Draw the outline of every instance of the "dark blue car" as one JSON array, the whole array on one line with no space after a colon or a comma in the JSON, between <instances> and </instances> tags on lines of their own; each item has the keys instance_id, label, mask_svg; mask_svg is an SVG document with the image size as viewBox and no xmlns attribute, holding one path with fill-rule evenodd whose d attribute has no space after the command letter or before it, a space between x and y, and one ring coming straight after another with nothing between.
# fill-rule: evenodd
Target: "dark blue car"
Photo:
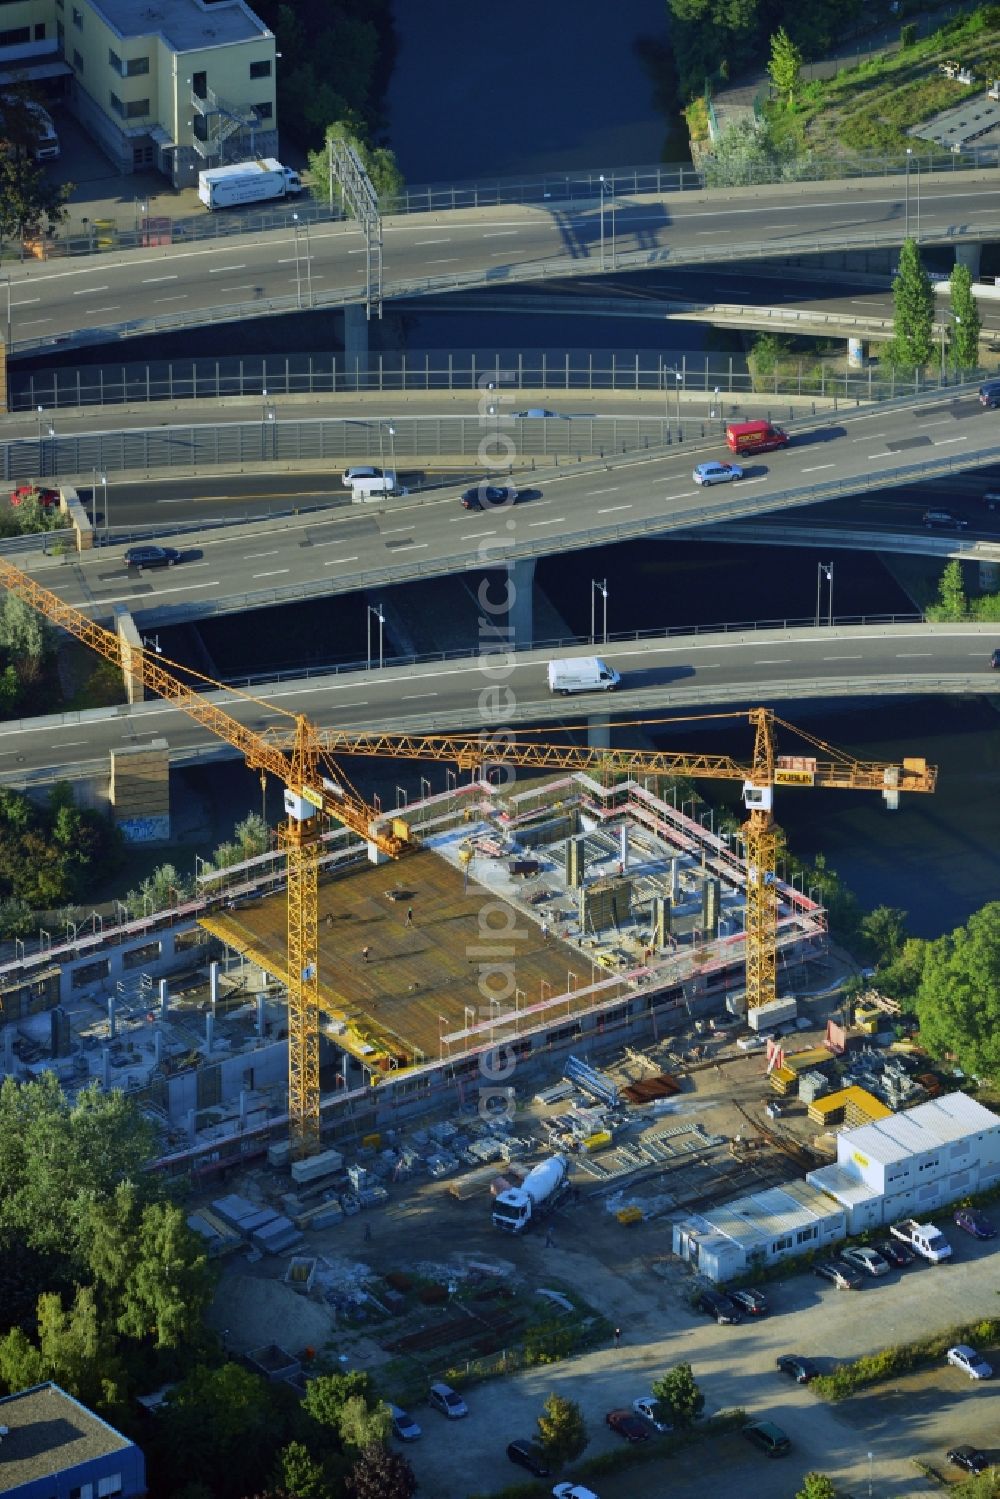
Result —
<instances>
[{"instance_id":1,"label":"dark blue car","mask_svg":"<svg viewBox=\"0 0 1000 1499\"><path fill-rule=\"evenodd\" d=\"M983 1212L971 1207L957 1208L954 1213L954 1221L956 1225L977 1239L987 1240L996 1236L996 1228Z\"/></svg>"}]
</instances>

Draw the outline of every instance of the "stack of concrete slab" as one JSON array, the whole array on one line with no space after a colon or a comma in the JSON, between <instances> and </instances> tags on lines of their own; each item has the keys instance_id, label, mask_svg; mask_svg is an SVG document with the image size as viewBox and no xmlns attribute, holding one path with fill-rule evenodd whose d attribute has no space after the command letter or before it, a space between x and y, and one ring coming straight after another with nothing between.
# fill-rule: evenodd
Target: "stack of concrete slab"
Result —
<instances>
[{"instance_id":1,"label":"stack of concrete slab","mask_svg":"<svg viewBox=\"0 0 1000 1499\"><path fill-rule=\"evenodd\" d=\"M300 1186L314 1185L325 1178L339 1173L343 1167L343 1157L340 1152L331 1149L295 1162L291 1165L291 1175L294 1182Z\"/></svg>"},{"instance_id":2,"label":"stack of concrete slab","mask_svg":"<svg viewBox=\"0 0 1000 1499\"><path fill-rule=\"evenodd\" d=\"M279 1253L301 1242L302 1234L289 1219L269 1208L261 1208L236 1194L215 1200L211 1205L213 1212L261 1251L272 1254Z\"/></svg>"}]
</instances>

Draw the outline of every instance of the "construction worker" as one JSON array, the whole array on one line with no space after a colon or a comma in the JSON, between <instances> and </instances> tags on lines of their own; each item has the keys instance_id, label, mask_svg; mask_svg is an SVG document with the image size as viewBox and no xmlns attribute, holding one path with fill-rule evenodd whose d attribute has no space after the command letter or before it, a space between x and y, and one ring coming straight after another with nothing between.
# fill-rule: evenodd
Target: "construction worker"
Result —
<instances>
[{"instance_id":1,"label":"construction worker","mask_svg":"<svg viewBox=\"0 0 1000 1499\"><path fill-rule=\"evenodd\" d=\"M406 927L412 927L414 924L414 917L413 906L408 906L405 924Z\"/></svg>"},{"instance_id":2,"label":"construction worker","mask_svg":"<svg viewBox=\"0 0 1000 1499\"><path fill-rule=\"evenodd\" d=\"M363 962L368 963L369 959L370 949L369 945L364 945L361 951Z\"/></svg>"}]
</instances>

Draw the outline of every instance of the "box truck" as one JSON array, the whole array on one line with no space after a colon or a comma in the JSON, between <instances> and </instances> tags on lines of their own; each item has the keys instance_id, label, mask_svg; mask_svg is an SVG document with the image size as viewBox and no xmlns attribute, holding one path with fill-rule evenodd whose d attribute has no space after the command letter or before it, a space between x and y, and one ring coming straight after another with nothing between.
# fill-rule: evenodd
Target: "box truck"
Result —
<instances>
[{"instance_id":1,"label":"box truck","mask_svg":"<svg viewBox=\"0 0 1000 1499\"><path fill-rule=\"evenodd\" d=\"M600 690L609 691L618 687L621 679L619 673L607 665L601 658L584 657L549 661L547 669L549 692L562 695Z\"/></svg>"},{"instance_id":2,"label":"box truck","mask_svg":"<svg viewBox=\"0 0 1000 1499\"><path fill-rule=\"evenodd\" d=\"M255 203L298 194L302 189L301 177L272 157L205 170L199 173L198 195L203 204L211 211L221 208Z\"/></svg>"},{"instance_id":3,"label":"box truck","mask_svg":"<svg viewBox=\"0 0 1000 1499\"><path fill-rule=\"evenodd\" d=\"M764 420L756 420L744 422L726 424L726 442L732 452L744 455L787 447L790 441L788 434L782 429Z\"/></svg>"}]
</instances>

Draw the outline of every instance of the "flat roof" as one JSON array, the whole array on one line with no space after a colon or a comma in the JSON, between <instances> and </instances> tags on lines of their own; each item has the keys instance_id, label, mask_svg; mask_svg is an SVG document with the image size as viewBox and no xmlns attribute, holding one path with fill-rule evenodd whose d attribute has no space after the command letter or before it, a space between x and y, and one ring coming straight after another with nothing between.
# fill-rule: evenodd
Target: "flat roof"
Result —
<instances>
[{"instance_id":1,"label":"flat roof","mask_svg":"<svg viewBox=\"0 0 1000 1499\"><path fill-rule=\"evenodd\" d=\"M52 1382L0 1399L0 1425L8 1426L9 1432L0 1445L0 1495L116 1451L131 1448L135 1445Z\"/></svg>"},{"instance_id":2,"label":"flat roof","mask_svg":"<svg viewBox=\"0 0 1000 1499\"><path fill-rule=\"evenodd\" d=\"M123 40L158 35L176 52L195 51L249 40L270 38L274 36L243 0L220 0L212 5L200 0L88 0L92 7Z\"/></svg>"},{"instance_id":3,"label":"flat roof","mask_svg":"<svg viewBox=\"0 0 1000 1499\"><path fill-rule=\"evenodd\" d=\"M904 1160L917 1153L936 1150L942 1145L1000 1127L1000 1117L964 1094L957 1092L915 1106L891 1117L844 1132L840 1136L842 1152L857 1153L886 1165Z\"/></svg>"},{"instance_id":4,"label":"flat roof","mask_svg":"<svg viewBox=\"0 0 1000 1499\"><path fill-rule=\"evenodd\" d=\"M817 1220L836 1216L841 1210L830 1197L803 1182L794 1182L738 1198L702 1215L708 1228L748 1248L782 1234L810 1225Z\"/></svg>"},{"instance_id":5,"label":"flat roof","mask_svg":"<svg viewBox=\"0 0 1000 1499\"><path fill-rule=\"evenodd\" d=\"M880 1197L882 1194L855 1175L836 1164L829 1164L809 1172L806 1179L812 1186L829 1195L845 1206L851 1206Z\"/></svg>"}]
</instances>

